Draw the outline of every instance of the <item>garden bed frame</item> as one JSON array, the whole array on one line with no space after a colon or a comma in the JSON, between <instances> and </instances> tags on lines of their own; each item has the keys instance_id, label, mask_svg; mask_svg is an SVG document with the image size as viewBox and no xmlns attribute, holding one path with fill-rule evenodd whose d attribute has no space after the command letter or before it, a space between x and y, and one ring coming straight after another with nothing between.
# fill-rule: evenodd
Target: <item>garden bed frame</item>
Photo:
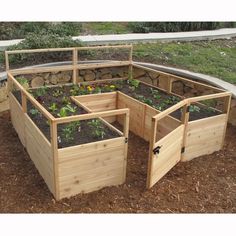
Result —
<instances>
[{"instance_id":1,"label":"garden bed frame","mask_svg":"<svg viewBox=\"0 0 236 236\"><path fill-rule=\"evenodd\" d=\"M132 45L122 45L120 46L104 46L75 48L45 49L6 51L6 66L8 74L8 86L12 123L22 143L27 150L29 155L51 191L57 200L75 195L82 192L90 192L106 186L121 184L125 182L129 130L149 142L149 151L147 177L147 188L151 187L173 167L180 161L187 161L199 156L209 154L222 148L224 141L231 99L231 93L218 88L134 64L132 60ZM131 78L135 67L156 74L159 79L159 86L147 85L159 89L171 94L177 95L172 92L172 83L179 80L190 83L194 86L209 89L213 94L184 99L175 105L161 112L121 92L116 92L78 96L71 97L74 102L85 109L89 113L61 118L55 118L35 99L25 89L13 76L17 75L61 71L73 71L73 84L77 84L78 70L97 68L128 66ZM57 128L59 124L95 118L99 118L110 128L117 132L121 137L64 148L58 148L57 137ZM8 54L49 52L72 51L72 65L10 70ZM78 52L82 50L101 50L110 48L126 48L130 51L128 61L105 62L89 64L78 64ZM211 117L193 121L189 121L189 105L205 100L223 98L224 100L222 114ZM49 122L51 136L50 143L27 114L27 101L31 102ZM12 92L13 86L21 92L21 104L17 101ZM171 113L182 108L181 120L172 117ZM110 123L117 121L123 126L123 132L119 131ZM91 84L103 82L104 80L85 82L81 84ZM113 81L113 79L105 81ZM97 102L99 98L99 106Z\"/></svg>"}]
</instances>

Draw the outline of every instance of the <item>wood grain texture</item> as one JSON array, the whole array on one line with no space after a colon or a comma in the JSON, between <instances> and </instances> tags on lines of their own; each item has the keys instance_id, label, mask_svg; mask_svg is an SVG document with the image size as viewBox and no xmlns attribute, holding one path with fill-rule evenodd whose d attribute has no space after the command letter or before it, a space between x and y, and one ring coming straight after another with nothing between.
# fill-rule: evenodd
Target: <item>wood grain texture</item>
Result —
<instances>
[{"instance_id":1,"label":"wood grain texture","mask_svg":"<svg viewBox=\"0 0 236 236\"><path fill-rule=\"evenodd\" d=\"M79 193L85 193L94 191L102 188L106 186L117 185L124 183L124 166L126 165L125 146L125 137L121 137L77 146L68 148L59 149L58 153L59 177L60 198L70 197Z\"/></svg>"},{"instance_id":2,"label":"wood grain texture","mask_svg":"<svg viewBox=\"0 0 236 236\"><path fill-rule=\"evenodd\" d=\"M26 146L27 152L28 152L31 159L35 165L40 174L43 178L49 189L55 195L54 176L53 159L53 155L51 145L49 142L27 114L25 114L25 122Z\"/></svg>"},{"instance_id":3,"label":"wood grain texture","mask_svg":"<svg viewBox=\"0 0 236 236\"><path fill-rule=\"evenodd\" d=\"M185 151L182 156L181 161L188 161L200 156L210 154L221 149L222 145L224 141L224 129L227 122L227 114L222 114L216 116L198 120L189 122L187 126L187 133L185 147Z\"/></svg>"},{"instance_id":4,"label":"wood grain texture","mask_svg":"<svg viewBox=\"0 0 236 236\"><path fill-rule=\"evenodd\" d=\"M149 160L149 163L151 163L149 170L149 178L147 183L147 187L150 188L158 181L172 168L180 161L181 156L182 138L183 140L184 125L180 125L180 126L160 140L161 141L156 142L153 148L159 146L161 147L160 152L159 154L154 155L152 151L154 149L150 149L150 158L153 160Z\"/></svg>"},{"instance_id":5,"label":"wood grain texture","mask_svg":"<svg viewBox=\"0 0 236 236\"><path fill-rule=\"evenodd\" d=\"M10 107L11 119L13 126L15 129L21 142L25 148L26 141L25 140L25 127L24 114L23 110L21 106L16 99L12 93L10 93L9 96L9 103Z\"/></svg>"}]
</instances>

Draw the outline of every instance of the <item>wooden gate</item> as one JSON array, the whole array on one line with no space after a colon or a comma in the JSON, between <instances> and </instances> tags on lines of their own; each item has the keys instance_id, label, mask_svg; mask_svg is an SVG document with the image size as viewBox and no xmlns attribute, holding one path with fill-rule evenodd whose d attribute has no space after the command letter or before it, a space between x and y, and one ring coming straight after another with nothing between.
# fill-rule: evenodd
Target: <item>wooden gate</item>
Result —
<instances>
[{"instance_id":1,"label":"wooden gate","mask_svg":"<svg viewBox=\"0 0 236 236\"><path fill-rule=\"evenodd\" d=\"M181 154L184 141L185 124L185 120L188 120L188 117L186 117L188 114L185 109L187 105L183 102L181 102L157 115L152 118L152 134L149 146L149 156L147 180L147 188L150 188L161 178L172 168L181 160ZM183 113L181 121L178 127L175 128L163 137L159 138L158 129L159 121L180 108L182 108Z\"/></svg>"}]
</instances>

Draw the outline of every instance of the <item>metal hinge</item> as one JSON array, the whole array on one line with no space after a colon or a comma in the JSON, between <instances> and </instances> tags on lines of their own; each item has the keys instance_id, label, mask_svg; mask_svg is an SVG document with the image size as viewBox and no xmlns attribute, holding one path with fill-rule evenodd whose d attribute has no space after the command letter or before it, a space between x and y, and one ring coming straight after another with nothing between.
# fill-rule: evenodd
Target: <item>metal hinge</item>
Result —
<instances>
[{"instance_id":1,"label":"metal hinge","mask_svg":"<svg viewBox=\"0 0 236 236\"><path fill-rule=\"evenodd\" d=\"M153 149L154 156L155 155L160 153L160 150L162 146L157 146L157 147Z\"/></svg>"},{"instance_id":2,"label":"metal hinge","mask_svg":"<svg viewBox=\"0 0 236 236\"><path fill-rule=\"evenodd\" d=\"M185 147L182 147L181 149L181 153L184 153L185 151Z\"/></svg>"},{"instance_id":3,"label":"metal hinge","mask_svg":"<svg viewBox=\"0 0 236 236\"><path fill-rule=\"evenodd\" d=\"M128 138L125 138L125 143L128 143Z\"/></svg>"}]
</instances>

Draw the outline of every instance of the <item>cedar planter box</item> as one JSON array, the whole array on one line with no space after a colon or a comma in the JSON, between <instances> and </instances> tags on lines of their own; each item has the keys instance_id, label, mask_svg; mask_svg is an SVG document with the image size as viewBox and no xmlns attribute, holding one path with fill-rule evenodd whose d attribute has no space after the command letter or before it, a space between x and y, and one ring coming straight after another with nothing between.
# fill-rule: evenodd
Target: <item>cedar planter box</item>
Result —
<instances>
[{"instance_id":1,"label":"cedar planter box","mask_svg":"<svg viewBox=\"0 0 236 236\"><path fill-rule=\"evenodd\" d=\"M125 182L129 130L140 137L149 142L149 149L147 177L147 188L151 187L173 167L180 161L188 161L199 156L212 153L221 149L224 142L225 133L228 117L231 94L222 90L196 82L191 82L195 85L213 90L211 94L188 98L184 97L172 92L172 82L183 79L176 76L172 78L170 75L160 81L159 87L140 82L140 91L152 91L146 94L137 96L138 90L127 85L131 80L117 79L94 81L77 84L76 79L77 71L90 68L113 67L129 65L131 75L135 67L155 73L161 72L139 66L133 65L132 60L128 62L116 62L112 64L97 64L76 66L75 62L71 67L26 69L20 71L14 70L8 73L9 94L12 123L22 143L50 190L57 200L75 195L79 193L85 193L97 190L107 186L118 185ZM29 93L14 77L15 75L54 71L73 70L73 82L67 86L75 85L81 90L81 86L93 86L93 89L100 86L107 86L106 83L111 84L116 81L121 81L126 85L118 91L81 95L68 95L69 99L77 106L77 110L82 109L82 113L75 113L59 118L57 113L48 111L49 105L45 99L43 103L32 96L33 90ZM69 142L65 144L60 141L63 127L74 122L86 122L93 119L98 120L107 131L111 132L111 136L97 138L99 140L90 139L83 143L77 143ZM150 95L154 90L167 98L174 96L180 98L164 109L158 104L150 103ZM199 109L199 106L214 113L209 117L203 117L191 118L191 108ZM202 103L205 100L219 99L223 99L223 105L220 111ZM42 121L40 124L29 112L29 108L37 109L45 121L44 126L46 130L42 129ZM55 93L57 86L48 93ZM123 131L118 130L118 126L123 126ZM70 87L66 87L65 91L69 91ZM18 90L18 96L14 89Z\"/></svg>"}]
</instances>

